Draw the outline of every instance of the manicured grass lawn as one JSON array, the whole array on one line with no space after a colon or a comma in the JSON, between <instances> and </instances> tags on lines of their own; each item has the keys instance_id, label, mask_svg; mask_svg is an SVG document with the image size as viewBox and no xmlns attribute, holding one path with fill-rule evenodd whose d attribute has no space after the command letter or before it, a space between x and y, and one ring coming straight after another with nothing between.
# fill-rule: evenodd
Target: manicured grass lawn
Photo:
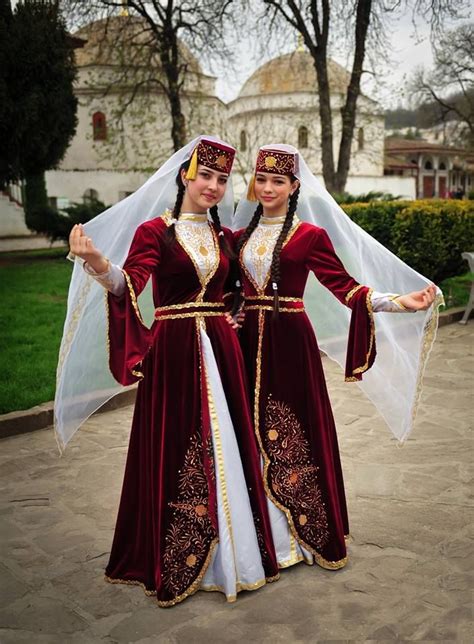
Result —
<instances>
[{"instance_id":1,"label":"manicured grass lawn","mask_svg":"<svg viewBox=\"0 0 474 644\"><path fill-rule=\"evenodd\" d=\"M0 378L0 413L24 409L54 399L56 365L66 310L67 294L73 264L65 259L67 249L52 249L44 251L33 251L0 254L0 296L1 300L0 317L0 352L2 368Z\"/></svg>"},{"instance_id":2,"label":"manicured grass lawn","mask_svg":"<svg viewBox=\"0 0 474 644\"><path fill-rule=\"evenodd\" d=\"M469 272L465 274L446 279L439 285L443 292L447 308L466 306L469 300L470 286L473 279L474 281L474 274Z\"/></svg>"},{"instance_id":3,"label":"manicured grass lawn","mask_svg":"<svg viewBox=\"0 0 474 644\"><path fill-rule=\"evenodd\" d=\"M28 408L54 398L57 359L66 311L67 294L72 267L71 263L65 259L66 249L47 250L0 254L0 295L1 299L0 316L0 357L2 368L0 378L0 414ZM440 286L443 290L448 308L467 304L472 273L444 280Z\"/></svg>"}]
</instances>

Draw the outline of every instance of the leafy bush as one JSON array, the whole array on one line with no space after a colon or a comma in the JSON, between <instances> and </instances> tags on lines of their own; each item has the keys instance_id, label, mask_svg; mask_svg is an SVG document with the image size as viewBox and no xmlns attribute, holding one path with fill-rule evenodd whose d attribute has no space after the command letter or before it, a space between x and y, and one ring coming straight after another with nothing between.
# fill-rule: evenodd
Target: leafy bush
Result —
<instances>
[{"instance_id":1,"label":"leafy bush","mask_svg":"<svg viewBox=\"0 0 474 644\"><path fill-rule=\"evenodd\" d=\"M351 219L416 270L438 283L447 278L461 274L467 269L460 253L474 249L474 202L467 200L431 200L384 202L365 204L355 204L344 206L345 211Z\"/></svg>"},{"instance_id":2,"label":"leafy bush","mask_svg":"<svg viewBox=\"0 0 474 644\"><path fill-rule=\"evenodd\" d=\"M357 195L352 195L348 193L337 193L332 196L338 204L368 203L375 201L393 201L399 199L400 197L392 195L391 193L386 193L378 191L369 191L368 193Z\"/></svg>"},{"instance_id":3,"label":"leafy bush","mask_svg":"<svg viewBox=\"0 0 474 644\"><path fill-rule=\"evenodd\" d=\"M104 211L108 207L99 200L93 200L85 204L74 204L60 212L48 206L40 207L32 210L29 216L28 223L29 228L48 237L51 241L62 240L67 241L71 230L74 225L80 223L85 223Z\"/></svg>"}]
</instances>

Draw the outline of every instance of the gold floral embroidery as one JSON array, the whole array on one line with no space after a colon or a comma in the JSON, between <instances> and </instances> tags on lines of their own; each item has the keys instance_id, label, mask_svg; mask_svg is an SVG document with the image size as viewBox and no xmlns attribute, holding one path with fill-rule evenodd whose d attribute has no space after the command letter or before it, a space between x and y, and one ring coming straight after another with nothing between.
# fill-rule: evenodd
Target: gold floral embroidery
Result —
<instances>
[{"instance_id":1,"label":"gold floral embroidery","mask_svg":"<svg viewBox=\"0 0 474 644\"><path fill-rule=\"evenodd\" d=\"M287 404L275 401L270 394L265 411L265 427L269 440L266 447L270 462L268 471L273 492L281 504L288 508L304 542L309 543L314 549L320 549L329 541L329 531L326 511L317 479L319 468L312 463L309 443L296 417Z\"/></svg>"},{"instance_id":2,"label":"gold floral embroidery","mask_svg":"<svg viewBox=\"0 0 474 644\"><path fill-rule=\"evenodd\" d=\"M203 464L203 449L200 435L195 435L190 439L190 444L184 458L184 464L179 473L178 496L176 502L170 502L169 506L174 508L173 516L166 534L163 558L163 585L172 595L179 596L186 592L196 579L208 558L210 548L217 536L216 531L212 524L208 510L208 486Z\"/></svg>"}]
</instances>

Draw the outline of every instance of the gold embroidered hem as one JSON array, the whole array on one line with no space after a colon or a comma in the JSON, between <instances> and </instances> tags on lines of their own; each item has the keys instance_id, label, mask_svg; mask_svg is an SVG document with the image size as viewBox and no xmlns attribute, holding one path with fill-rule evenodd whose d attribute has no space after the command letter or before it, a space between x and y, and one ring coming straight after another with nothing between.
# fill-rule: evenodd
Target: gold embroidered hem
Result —
<instances>
[{"instance_id":1,"label":"gold embroidered hem","mask_svg":"<svg viewBox=\"0 0 474 644\"><path fill-rule=\"evenodd\" d=\"M164 608L171 607L183 601L188 597L196 593L200 589L200 585L210 563L215 547L218 542L217 538L211 543L208 555L204 563L198 576L185 592L171 600L166 601L158 600L157 601L158 606ZM156 590L148 590L143 582L136 580L128 580L111 578L105 575L104 578L108 583L115 584L120 584L137 586L141 586L146 596L156 596L157 592Z\"/></svg>"},{"instance_id":2,"label":"gold embroidered hem","mask_svg":"<svg viewBox=\"0 0 474 644\"><path fill-rule=\"evenodd\" d=\"M313 566L313 559L309 560L303 555L295 555L295 556L283 561L277 561L279 569L284 569L303 562L308 565Z\"/></svg>"},{"instance_id":3,"label":"gold embroidered hem","mask_svg":"<svg viewBox=\"0 0 474 644\"><path fill-rule=\"evenodd\" d=\"M315 562L321 567L327 570L336 570L340 569L346 565L348 561L348 556L347 556L340 560L336 561L329 561L322 557L321 555L315 554Z\"/></svg>"},{"instance_id":4,"label":"gold embroidered hem","mask_svg":"<svg viewBox=\"0 0 474 644\"><path fill-rule=\"evenodd\" d=\"M238 593L244 591L252 591L257 590L266 585L267 581L266 578L253 583L248 584L241 582L236 582L236 595L227 595L223 587L219 585L215 585L201 586L199 590L202 590L206 592L220 592L225 595L228 603L232 603L236 601Z\"/></svg>"}]
</instances>

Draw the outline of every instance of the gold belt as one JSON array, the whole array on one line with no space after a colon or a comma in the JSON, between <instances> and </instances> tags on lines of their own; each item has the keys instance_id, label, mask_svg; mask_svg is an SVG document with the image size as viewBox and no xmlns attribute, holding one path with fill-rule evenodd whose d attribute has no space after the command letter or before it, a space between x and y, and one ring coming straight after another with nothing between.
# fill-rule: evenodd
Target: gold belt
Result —
<instances>
[{"instance_id":1,"label":"gold belt","mask_svg":"<svg viewBox=\"0 0 474 644\"><path fill-rule=\"evenodd\" d=\"M267 296L246 296L245 299L244 310L256 310L273 311L273 296ZM279 312L288 313L296 313L305 312L303 299L301 298L280 296L279 299Z\"/></svg>"},{"instance_id":2,"label":"gold belt","mask_svg":"<svg viewBox=\"0 0 474 644\"><path fill-rule=\"evenodd\" d=\"M159 307L155 309L155 319L160 320L167 320L188 318L197 317L222 316L225 314L223 302L208 302L195 301L191 302Z\"/></svg>"}]
</instances>

